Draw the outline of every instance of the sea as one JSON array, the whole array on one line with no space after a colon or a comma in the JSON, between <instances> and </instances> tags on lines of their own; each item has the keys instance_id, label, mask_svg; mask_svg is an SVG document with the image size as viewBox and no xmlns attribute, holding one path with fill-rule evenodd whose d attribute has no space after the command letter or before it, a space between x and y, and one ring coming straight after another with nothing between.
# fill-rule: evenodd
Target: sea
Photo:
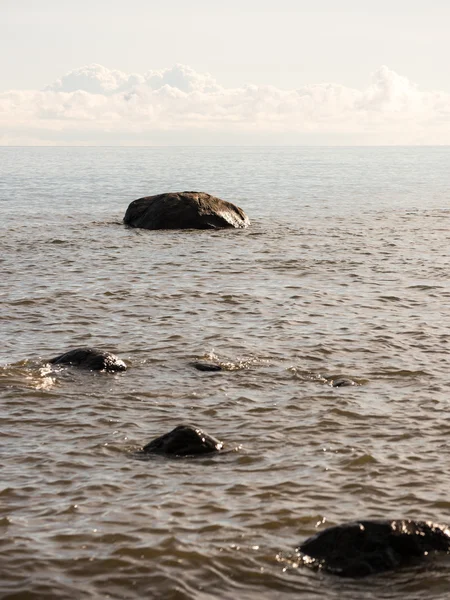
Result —
<instances>
[{"instance_id":1,"label":"sea","mask_svg":"<svg viewBox=\"0 0 450 600\"><path fill-rule=\"evenodd\" d=\"M450 525L450 147L4 147L0 149L0 276L1 298L0 399L0 599L5 600L163 599L168 600L433 600L450 598L450 556L429 556L423 564L360 579L345 579L299 565L293 550L304 540L327 527L357 519L418 519ZM203 191L239 205L252 220L249 229L151 231L126 227L121 220L130 202L143 196L183 190ZM182 423L191 423L224 442L226 451L212 457L141 459L139 448ZM128 364L127 372L112 374L48 365L51 358L83 345L114 352ZM220 372L197 371L191 363L200 359L223 365ZM353 385L333 387L337 378L347 378Z\"/></svg>"}]
</instances>

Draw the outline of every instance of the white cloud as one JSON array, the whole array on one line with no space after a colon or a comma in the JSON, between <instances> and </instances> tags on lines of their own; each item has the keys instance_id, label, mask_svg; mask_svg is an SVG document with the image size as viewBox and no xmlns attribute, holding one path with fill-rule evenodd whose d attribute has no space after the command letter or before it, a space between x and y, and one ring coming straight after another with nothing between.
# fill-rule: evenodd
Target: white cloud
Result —
<instances>
[{"instance_id":1,"label":"white cloud","mask_svg":"<svg viewBox=\"0 0 450 600\"><path fill-rule=\"evenodd\" d=\"M141 74L128 74L93 64L70 72L42 90L16 90L0 93L0 144L16 143L84 143L136 143L174 143L173 133L177 135L175 144L197 143L201 132L201 143L226 143L236 135L240 142L301 143L345 143L350 136L354 143L393 144L450 144L450 93L419 90L418 86L384 66L375 72L367 89L359 90L332 83L306 85L296 90L284 90L269 86L248 85L240 88L226 88L219 85L211 75L197 73L190 67L178 64L169 69Z\"/></svg>"},{"instance_id":2,"label":"white cloud","mask_svg":"<svg viewBox=\"0 0 450 600\"><path fill-rule=\"evenodd\" d=\"M81 90L93 94L111 94L118 91L121 87L126 85L130 78L134 79L133 75L129 76L121 71L108 69L96 63L70 71L45 88L46 91L65 92L71 93Z\"/></svg>"},{"instance_id":3,"label":"white cloud","mask_svg":"<svg viewBox=\"0 0 450 600\"><path fill-rule=\"evenodd\" d=\"M180 90L187 93L197 91L197 92L210 93L217 92L221 90L217 83L208 73L204 74L200 74L196 72L188 66L180 64L176 64L173 68L160 71L150 71L145 74L145 83L152 89L158 89L166 85Z\"/></svg>"},{"instance_id":4,"label":"white cloud","mask_svg":"<svg viewBox=\"0 0 450 600\"><path fill-rule=\"evenodd\" d=\"M100 64L93 64L76 69L67 73L45 88L46 91L71 92L82 90L94 94L110 95L115 93L129 91L138 86L146 86L154 91L166 85L184 92L200 91L208 93L220 90L215 80L208 74L198 74L189 66L178 64L169 69L154 71L149 71L143 75L134 73L129 75L121 71L108 69Z\"/></svg>"}]
</instances>

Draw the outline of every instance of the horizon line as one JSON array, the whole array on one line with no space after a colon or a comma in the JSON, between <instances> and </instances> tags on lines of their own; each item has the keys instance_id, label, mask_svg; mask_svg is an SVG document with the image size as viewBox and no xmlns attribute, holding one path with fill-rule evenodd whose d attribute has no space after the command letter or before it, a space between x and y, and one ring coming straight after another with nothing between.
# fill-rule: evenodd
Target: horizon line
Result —
<instances>
[{"instance_id":1,"label":"horizon line","mask_svg":"<svg viewBox=\"0 0 450 600\"><path fill-rule=\"evenodd\" d=\"M83 144L41 144L19 145L6 145L0 143L0 148L449 148L450 144L349 144L195 144L191 145L187 144L165 144L145 145L139 144L131 145L115 144L111 145Z\"/></svg>"}]
</instances>

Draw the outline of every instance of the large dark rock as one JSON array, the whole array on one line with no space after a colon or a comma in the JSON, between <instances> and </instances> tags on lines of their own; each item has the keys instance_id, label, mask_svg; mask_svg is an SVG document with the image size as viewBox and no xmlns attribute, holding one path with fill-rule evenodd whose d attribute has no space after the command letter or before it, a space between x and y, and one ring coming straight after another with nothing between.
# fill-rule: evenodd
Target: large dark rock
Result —
<instances>
[{"instance_id":1,"label":"large dark rock","mask_svg":"<svg viewBox=\"0 0 450 600\"><path fill-rule=\"evenodd\" d=\"M70 351L54 358L49 361L52 364L61 364L70 365L91 370L106 371L110 372L123 371L127 369L126 363L112 353L94 348L86 347L82 347Z\"/></svg>"},{"instance_id":2,"label":"large dark rock","mask_svg":"<svg viewBox=\"0 0 450 600\"><path fill-rule=\"evenodd\" d=\"M129 205L124 217L124 223L133 227L149 229L191 229L246 228L251 223L242 209L228 202L202 192L182 192L180 193L166 193L142 198L135 200Z\"/></svg>"},{"instance_id":3,"label":"large dark rock","mask_svg":"<svg viewBox=\"0 0 450 600\"><path fill-rule=\"evenodd\" d=\"M206 433L199 428L189 425L179 425L170 432L155 439L142 448L142 452L146 454L160 454L172 456L192 456L201 455L218 452L223 448L223 443L215 438Z\"/></svg>"},{"instance_id":4,"label":"large dark rock","mask_svg":"<svg viewBox=\"0 0 450 600\"><path fill-rule=\"evenodd\" d=\"M393 569L411 564L432 552L448 552L450 548L450 529L430 522L403 520L376 520L372 521L358 521L344 524L323 530L301 544L296 550L302 564L327 571L345 577L360 577Z\"/></svg>"}]
</instances>

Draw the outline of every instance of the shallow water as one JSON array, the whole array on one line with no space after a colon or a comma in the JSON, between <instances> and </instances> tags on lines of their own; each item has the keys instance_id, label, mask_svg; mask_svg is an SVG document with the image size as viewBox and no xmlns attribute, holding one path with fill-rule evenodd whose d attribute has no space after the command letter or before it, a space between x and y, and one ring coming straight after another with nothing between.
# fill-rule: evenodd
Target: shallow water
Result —
<instances>
[{"instance_id":1,"label":"shallow water","mask_svg":"<svg viewBox=\"0 0 450 600\"><path fill-rule=\"evenodd\" d=\"M450 584L450 557L434 558L425 566L353 582L291 566L288 556L299 542L321 528L356 518L415 518L450 523L449 402L450 271L448 252L450 233L450 148L355 148L0 148L2 315L2 351L0 357L0 447L2 470L0 489L0 597L27 599L131 598L212 599L426 599L447 598ZM120 223L129 201L144 195L188 189L207 191L241 206L253 221L244 231L149 231L129 229ZM134 450L182 422L194 423L225 442L230 452L212 458L137 461ZM115 375L49 367L46 360L82 344L114 351L128 363L129 371ZM189 362L210 357L226 366L222 372L199 372ZM330 384L338 375L353 379L357 385L335 388Z\"/></svg>"}]
</instances>

